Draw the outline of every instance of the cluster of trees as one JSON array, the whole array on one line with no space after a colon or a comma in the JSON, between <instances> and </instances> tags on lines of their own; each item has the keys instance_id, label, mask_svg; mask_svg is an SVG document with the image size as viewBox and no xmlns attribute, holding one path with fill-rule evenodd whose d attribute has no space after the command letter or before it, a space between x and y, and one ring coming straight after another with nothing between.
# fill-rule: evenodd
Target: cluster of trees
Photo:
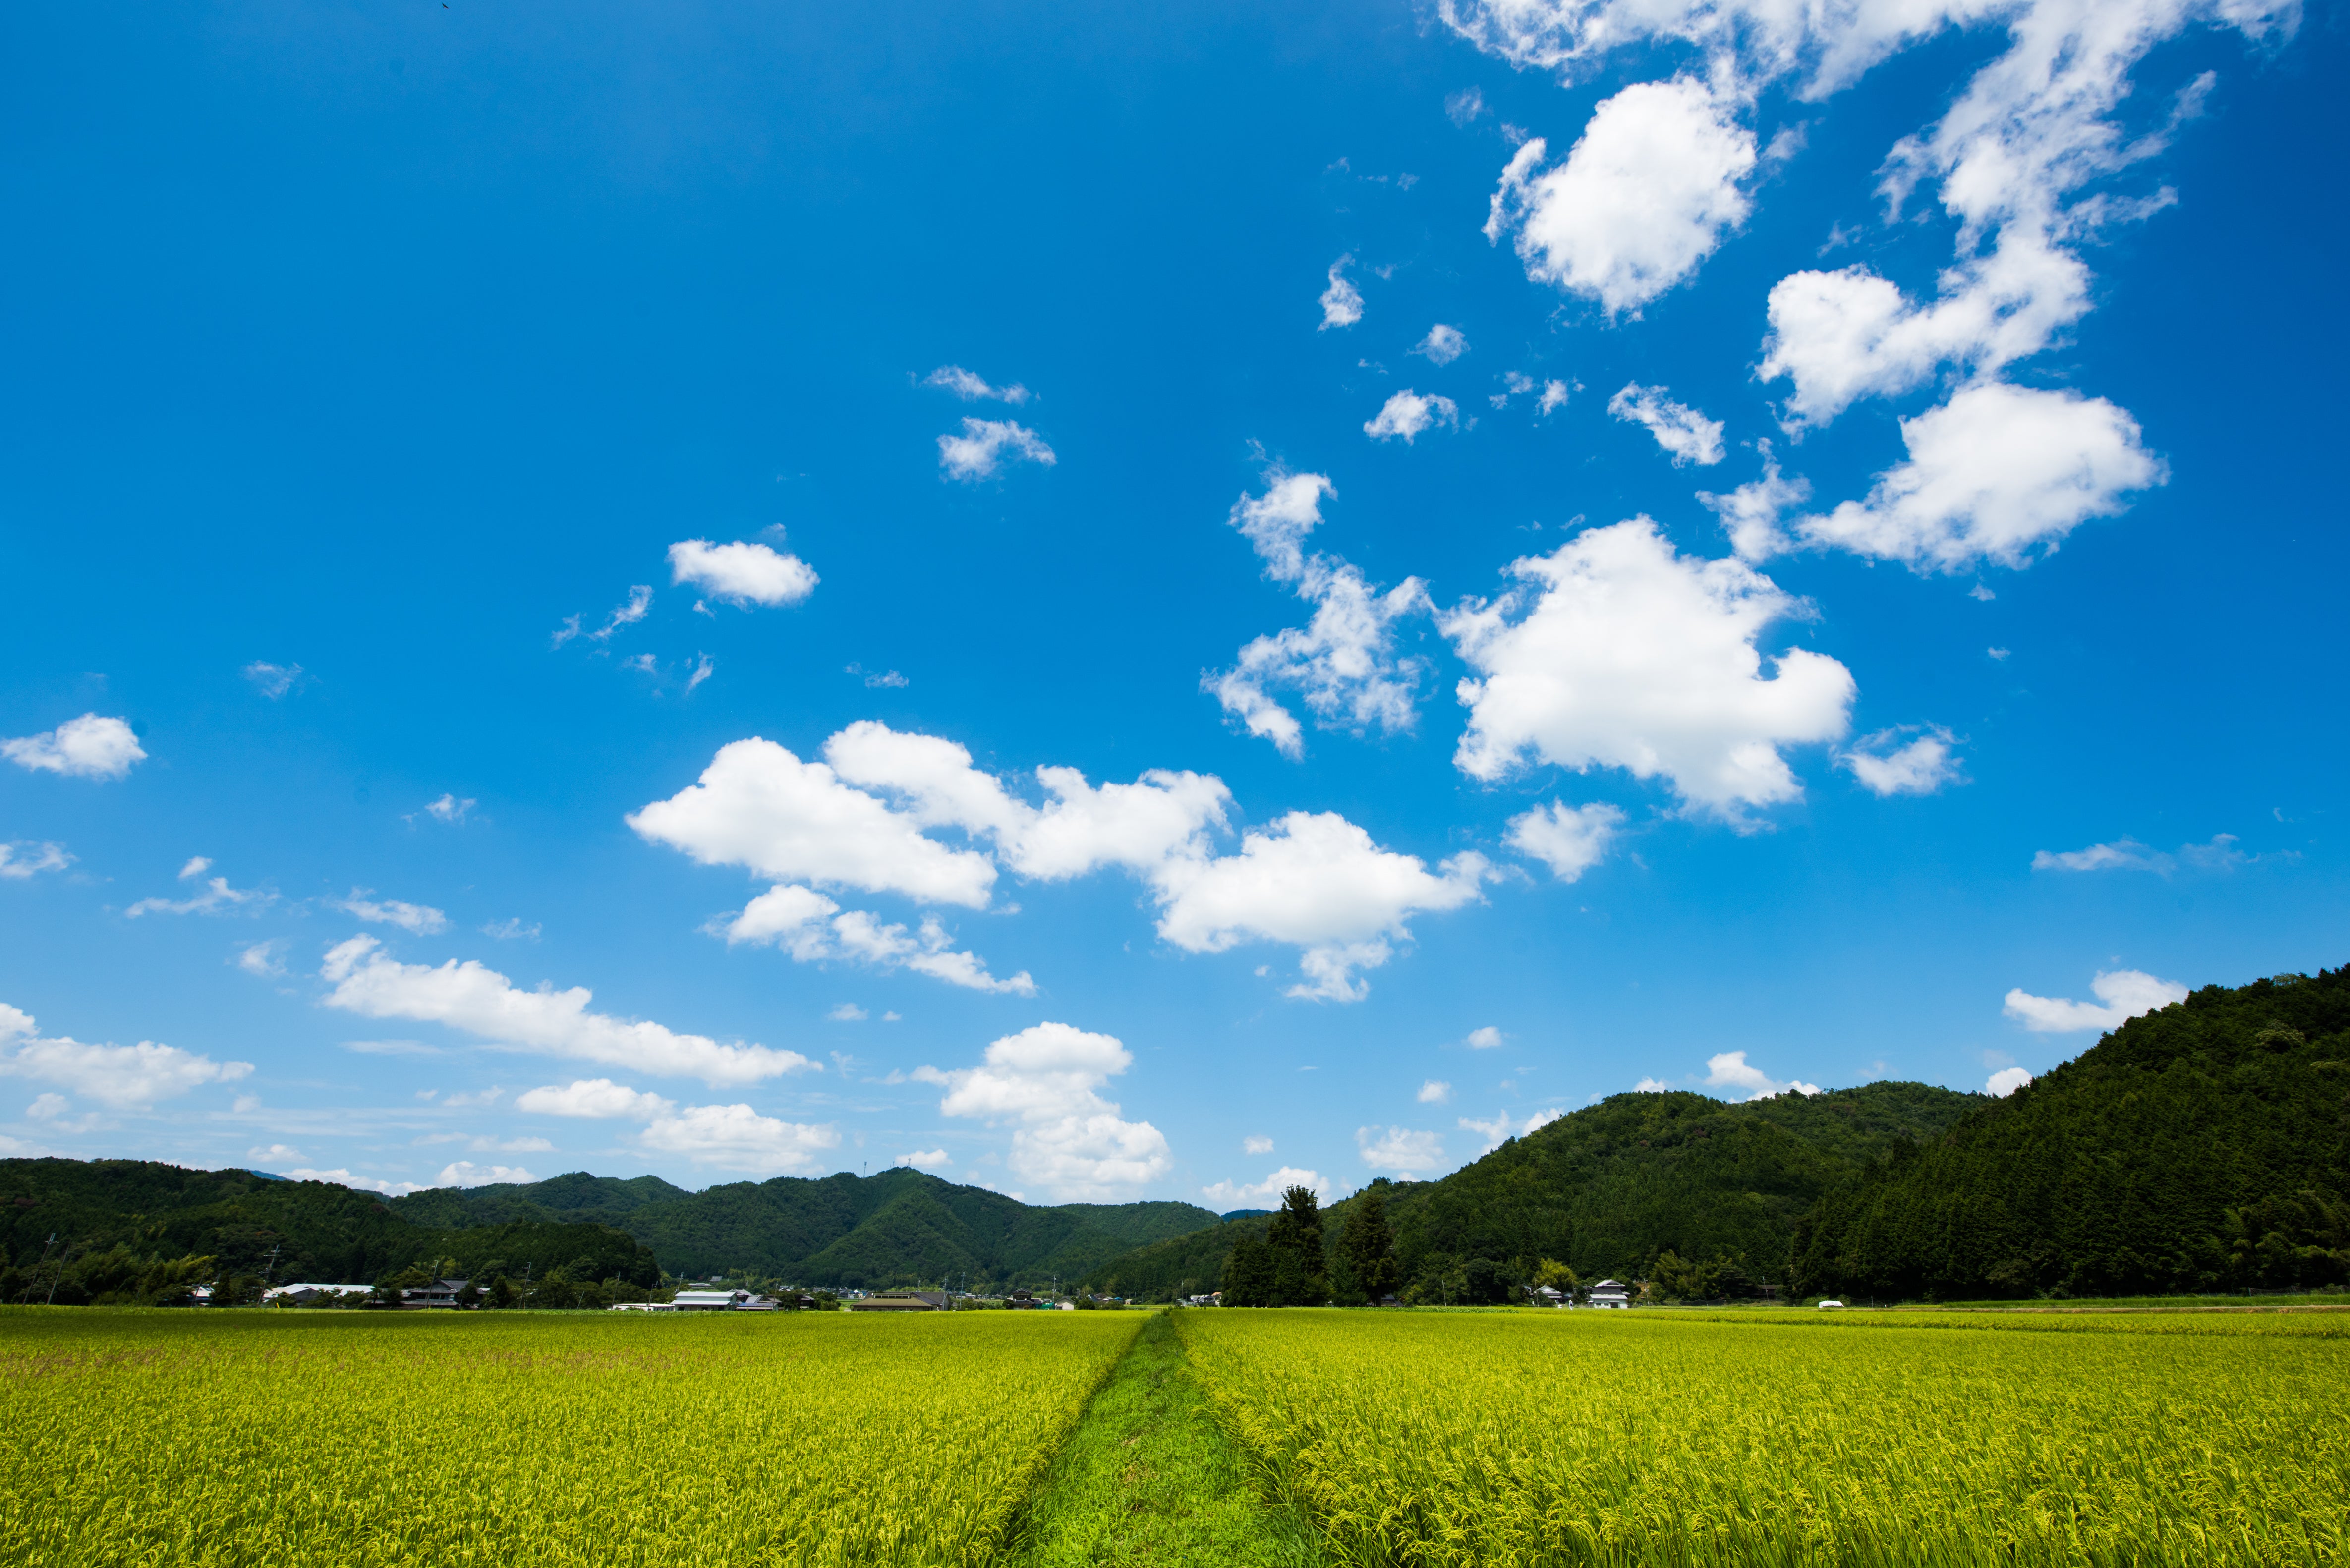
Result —
<instances>
[{"instance_id":1,"label":"cluster of trees","mask_svg":"<svg viewBox=\"0 0 2350 1568\"><path fill-rule=\"evenodd\" d=\"M189 1300L195 1286L213 1282L221 1272L217 1259L208 1255L164 1256L121 1242L102 1250L45 1249L42 1255L0 1270L0 1301L15 1303L171 1305Z\"/></svg>"},{"instance_id":2,"label":"cluster of trees","mask_svg":"<svg viewBox=\"0 0 2350 1568\"><path fill-rule=\"evenodd\" d=\"M1383 1300L1393 1291L1396 1276L1392 1232L1385 1210L1387 1182L1378 1182L1349 1202L1335 1247L1325 1247L1325 1219L1315 1191L1296 1185L1284 1190L1281 1209L1267 1216L1263 1238L1246 1234L1236 1241L1222 1272L1222 1303L1227 1306L1360 1305Z\"/></svg>"}]
</instances>

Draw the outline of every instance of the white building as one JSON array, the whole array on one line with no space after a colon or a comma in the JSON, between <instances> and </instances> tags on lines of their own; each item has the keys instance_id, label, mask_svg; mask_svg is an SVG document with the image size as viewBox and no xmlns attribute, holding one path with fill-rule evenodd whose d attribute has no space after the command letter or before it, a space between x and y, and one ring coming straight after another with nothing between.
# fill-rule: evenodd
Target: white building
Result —
<instances>
[{"instance_id":1,"label":"white building","mask_svg":"<svg viewBox=\"0 0 2350 1568\"><path fill-rule=\"evenodd\" d=\"M1596 1282L1588 1291L1588 1305L1593 1308L1605 1309L1628 1309L1631 1303L1629 1287L1622 1282L1608 1277Z\"/></svg>"}]
</instances>

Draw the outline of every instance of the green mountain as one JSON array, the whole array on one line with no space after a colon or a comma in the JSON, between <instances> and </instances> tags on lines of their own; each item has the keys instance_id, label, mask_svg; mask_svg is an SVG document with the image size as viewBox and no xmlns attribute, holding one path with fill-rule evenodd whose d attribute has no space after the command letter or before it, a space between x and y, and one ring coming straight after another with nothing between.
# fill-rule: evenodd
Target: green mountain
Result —
<instances>
[{"instance_id":1,"label":"green mountain","mask_svg":"<svg viewBox=\"0 0 2350 1568\"><path fill-rule=\"evenodd\" d=\"M2337 1284L2350 1275L2350 968L2199 990L2184 1002L2128 1021L2082 1054L2006 1099L1984 1104L1939 1138L1898 1145L1825 1199L1798 1231L1794 1270L1803 1289L1911 1299L2172 1293Z\"/></svg>"},{"instance_id":2,"label":"green mountain","mask_svg":"<svg viewBox=\"0 0 2350 1568\"><path fill-rule=\"evenodd\" d=\"M1215 1214L1192 1205L1171 1202L1039 1207L899 1167L866 1179L851 1174L728 1184L691 1194L649 1176L629 1181L575 1173L536 1184L430 1191L391 1200L392 1210L421 1224L455 1226L518 1219L596 1219L619 1227L650 1248L671 1274L692 1276L749 1272L810 1286L867 1286L941 1281L952 1275L1004 1284L1030 1284L1075 1277L1134 1247L1215 1225Z\"/></svg>"},{"instance_id":3,"label":"green mountain","mask_svg":"<svg viewBox=\"0 0 2350 1568\"><path fill-rule=\"evenodd\" d=\"M1858 1177L1869 1162L1903 1141L1937 1136L1986 1101L1981 1096L1914 1083L1880 1083L1811 1096L1791 1095L1735 1105L1689 1093L1627 1093L1570 1114L1435 1182L1389 1184L1383 1188L1402 1281L1433 1281L1482 1258L1523 1278L1544 1257L1566 1263L1584 1278L1643 1275L1661 1252L1694 1260L1731 1259L1756 1279L1781 1281L1799 1220L1824 1194ZM1223 1261L1241 1236L1263 1234L1269 1220L1253 1216L1123 1254L1089 1274L1087 1284L1152 1299L1215 1290ZM1336 1241L1349 1204L1334 1205L1324 1233Z\"/></svg>"},{"instance_id":4,"label":"green mountain","mask_svg":"<svg viewBox=\"0 0 2350 1568\"><path fill-rule=\"evenodd\" d=\"M203 1171L146 1160L0 1159L0 1299L14 1299L28 1282L78 1260L115 1253L120 1271L138 1260L212 1256L225 1272L266 1274L277 1281L374 1282L420 1263L433 1269L451 1260L461 1272L545 1275L559 1266L576 1279L619 1278L641 1286L657 1282L660 1268L650 1250L608 1226L542 1214L460 1230L429 1229L398 1214L379 1197L330 1183L285 1180L244 1170ZM75 1299L68 1288L57 1299Z\"/></svg>"}]
</instances>

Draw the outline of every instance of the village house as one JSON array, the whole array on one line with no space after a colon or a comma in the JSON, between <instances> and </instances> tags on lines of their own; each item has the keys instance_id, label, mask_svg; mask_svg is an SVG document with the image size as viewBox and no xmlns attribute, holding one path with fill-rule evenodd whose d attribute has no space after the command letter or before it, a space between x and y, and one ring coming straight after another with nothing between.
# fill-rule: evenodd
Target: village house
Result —
<instances>
[{"instance_id":1,"label":"village house","mask_svg":"<svg viewBox=\"0 0 2350 1568\"><path fill-rule=\"evenodd\" d=\"M1601 1280L1591 1286L1587 1295L1588 1305L1593 1308L1607 1309L1628 1309L1631 1303L1631 1288L1622 1282L1610 1278Z\"/></svg>"},{"instance_id":2,"label":"village house","mask_svg":"<svg viewBox=\"0 0 2350 1568\"><path fill-rule=\"evenodd\" d=\"M404 1289L400 1292L400 1304L402 1309L435 1308L454 1309L461 1305L459 1298L472 1282L465 1279L439 1279L421 1286Z\"/></svg>"},{"instance_id":3,"label":"village house","mask_svg":"<svg viewBox=\"0 0 2350 1568\"><path fill-rule=\"evenodd\" d=\"M906 1291L878 1293L849 1303L847 1310L853 1312L929 1312L951 1310L951 1298L947 1293L936 1291Z\"/></svg>"}]
</instances>

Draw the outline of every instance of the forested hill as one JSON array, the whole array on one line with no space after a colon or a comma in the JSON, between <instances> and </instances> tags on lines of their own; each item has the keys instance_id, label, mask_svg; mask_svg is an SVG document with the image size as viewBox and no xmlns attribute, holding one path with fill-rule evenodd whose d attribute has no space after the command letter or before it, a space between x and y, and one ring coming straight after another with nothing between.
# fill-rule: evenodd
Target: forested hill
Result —
<instances>
[{"instance_id":1,"label":"forested hill","mask_svg":"<svg viewBox=\"0 0 2350 1568\"><path fill-rule=\"evenodd\" d=\"M2197 991L2184 1002L2127 1022L2089 1050L2006 1099L1987 1104L1941 1138L1894 1148L1886 1159L1826 1199L1800 1232L1795 1269L1804 1288L1901 1298L2157 1293L2320 1285L2350 1278L2350 969Z\"/></svg>"},{"instance_id":2,"label":"forested hill","mask_svg":"<svg viewBox=\"0 0 2350 1568\"><path fill-rule=\"evenodd\" d=\"M0 1271L25 1272L45 1258L83 1260L113 1253L121 1272L140 1259L215 1258L223 1271L290 1280L370 1282L417 1265L432 1272L446 1262L463 1273L535 1272L539 1278L560 1267L572 1278L654 1283L660 1272L653 1253L628 1235L602 1225L539 1215L455 1231L423 1228L397 1214L380 1197L334 1184L281 1179L237 1169L204 1171L147 1160L0 1159Z\"/></svg>"},{"instance_id":3,"label":"forested hill","mask_svg":"<svg viewBox=\"0 0 2350 1568\"><path fill-rule=\"evenodd\" d=\"M1510 1142L1439 1182L1388 1184L1384 1189L1402 1282L1437 1278L1482 1257L1525 1277L1544 1257L1565 1262L1585 1278L1641 1275L1659 1253L1738 1263L1755 1280L1782 1281L1797 1220L1821 1198L1901 1141L1938 1136L1985 1101L1982 1096L1913 1083L1878 1083L1813 1096L1789 1096L1734 1105L1688 1093L1637 1093L1616 1096ZM1253 1216L1124 1254L1095 1271L1088 1282L1139 1296L1158 1298L1212 1291L1234 1243L1243 1235L1263 1234L1268 1220ZM1325 1238L1336 1240L1348 1207L1335 1205Z\"/></svg>"},{"instance_id":4,"label":"forested hill","mask_svg":"<svg viewBox=\"0 0 2350 1568\"><path fill-rule=\"evenodd\" d=\"M392 1200L393 1210L423 1224L456 1226L493 1220L595 1219L620 1227L650 1247L672 1274L695 1276L744 1271L808 1285L867 1286L938 1282L953 1275L1009 1285L1076 1277L1128 1249L1217 1224L1215 1213L1183 1202L1032 1206L983 1189L958 1185L902 1167L864 1179L853 1174L726 1184L691 1194L650 1176L629 1181L575 1173L536 1184L432 1190Z\"/></svg>"}]
</instances>

